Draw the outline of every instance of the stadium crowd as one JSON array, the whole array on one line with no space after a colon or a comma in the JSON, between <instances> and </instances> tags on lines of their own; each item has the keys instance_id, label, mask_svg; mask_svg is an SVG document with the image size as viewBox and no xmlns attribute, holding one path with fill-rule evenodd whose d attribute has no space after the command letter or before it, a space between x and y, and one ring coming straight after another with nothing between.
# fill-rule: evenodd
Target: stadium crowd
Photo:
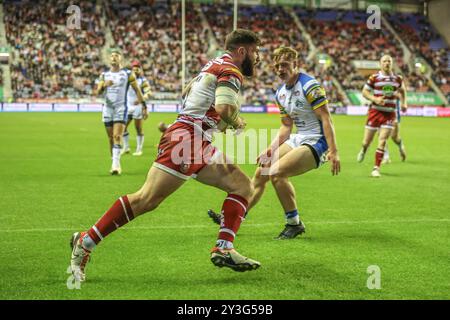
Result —
<instances>
[{"instance_id":1,"label":"stadium crowd","mask_svg":"<svg viewBox=\"0 0 450 320\"><path fill-rule=\"evenodd\" d=\"M34 2L6 0L4 5L7 42L13 47L14 59L10 65L14 98L80 98L90 96L97 77L106 67L101 58L101 51L106 38L101 20L104 12L116 46L123 51L128 62L135 59L140 61L154 91L171 94L175 97L181 90L181 5L177 2L165 2L153 1L151 6L138 0L110 1L102 9L91 2L85 1L80 3L82 14L81 29L68 30L66 26L68 1L51 0ZM307 59L311 49L289 13L280 6L252 6L240 5L238 27L253 29L262 39L261 63L256 80L246 82L243 93L245 102L255 104L264 104L271 101L279 82L270 62L273 50L280 45L293 46L299 53L300 67L317 78L327 90L331 103L339 106L347 104L347 97L338 91L335 82L339 82L344 90L360 90L367 79L353 66L352 60L378 60L382 54L391 54L407 80L408 91L424 92L431 90L427 78L418 70L410 70L402 58L403 54L399 45L385 27L380 30L368 30L365 24L367 17L365 12L337 10L307 10L295 7L295 12L311 37L319 53L327 53L332 59L331 64L320 63L318 58ZM211 55L211 38L215 38L220 49L223 45L224 37L233 27L233 7L225 2L212 5L187 6L186 29L187 42L186 63L186 81L194 76ZM434 51L428 43L438 37L426 20L416 17L419 33L400 14L388 17L396 30L415 54L423 56L434 68L433 79L446 95L450 94L448 63L449 50L445 47ZM205 28L198 10L202 10L211 29Z\"/></svg>"},{"instance_id":2,"label":"stadium crowd","mask_svg":"<svg viewBox=\"0 0 450 320\"><path fill-rule=\"evenodd\" d=\"M81 21L81 28L71 30L66 27L66 22L68 15L66 11L70 4L70 1L59 1L55 0L41 1L31 2L20 2L6 1L4 18L7 42L18 52L14 57L11 66L12 87L15 99L24 98L61 98L68 97L77 98L91 95L94 82L94 75L103 70L104 66L101 61L100 51L104 43L104 35L100 23L101 12L92 2L83 2L79 4L82 12Z\"/></svg>"},{"instance_id":3,"label":"stadium crowd","mask_svg":"<svg viewBox=\"0 0 450 320\"><path fill-rule=\"evenodd\" d=\"M332 66L326 70L333 76L337 78L345 90L360 90L364 85L366 78L360 75L355 67L352 63L352 60L379 60L382 54L389 54L396 58L396 62L401 68L403 65L402 56L403 56L401 48L392 40L392 36L388 34L383 29L379 30L368 30L366 26L366 18L365 13L338 10L328 11L328 15L324 15L322 11L297 9L296 12L310 35L314 43L320 52L328 54L333 60Z\"/></svg>"},{"instance_id":4,"label":"stadium crowd","mask_svg":"<svg viewBox=\"0 0 450 320\"><path fill-rule=\"evenodd\" d=\"M416 57L423 57L434 70L432 77L436 84L440 87L444 94L448 95L450 92L450 83L449 63L448 59L450 51L443 41L439 34L433 28L426 18L418 14L404 14L397 13L388 15L389 21L405 43ZM415 79L424 84L423 87L418 86L417 91L428 91L429 89L427 82L418 70L412 75Z\"/></svg>"}]
</instances>

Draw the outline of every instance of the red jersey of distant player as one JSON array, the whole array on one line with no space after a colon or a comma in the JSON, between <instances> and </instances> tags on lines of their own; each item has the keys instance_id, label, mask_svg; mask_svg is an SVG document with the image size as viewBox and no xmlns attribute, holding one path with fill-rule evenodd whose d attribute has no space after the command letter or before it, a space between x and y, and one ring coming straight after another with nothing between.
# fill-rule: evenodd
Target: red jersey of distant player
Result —
<instances>
[{"instance_id":1,"label":"red jersey of distant player","mask_svg":"<svg viewBox=\"0 0 450 320\"><path fill-rule=\"evenodd\" d=\"M368 119L366 125L367 128L375 130L379 128L392 128L396 119L396 112L399 88L401 88L403 80L401 76L392 73L389 75L384 75L381 71L370 76L365 86L368 89L372 91L375 97L384 97L384 105L378 105L372 102L368 114Z\"/></svg>"},{"instance_id":2,"label":"red jersey of distant player","mask_svg":"<svg viewBox=\"0 0 450 320\"><path fill-rule=\"evenodd\" d=\"M220 117L214 108L216 90L218 86L227 86L239 93L243 80L243 76L240 70L232 61L232 57L227 53L220 57L212 60L205 65L197 77L191 80L182 96L182 108L176 121L165 132L158 147L158 155L154 165L160 169L185 180L199 172L202 168L212 161L214 157L221 153L211 145L211 129L223 130ZM188 149L190 154L185 154Z\"/></svg>"}]
</instances>

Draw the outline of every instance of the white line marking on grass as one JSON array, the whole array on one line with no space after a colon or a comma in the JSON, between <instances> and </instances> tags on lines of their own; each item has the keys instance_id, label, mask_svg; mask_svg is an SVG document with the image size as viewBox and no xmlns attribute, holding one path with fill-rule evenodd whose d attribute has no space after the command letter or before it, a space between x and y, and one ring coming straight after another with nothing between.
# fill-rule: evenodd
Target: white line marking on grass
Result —
<instances>
[{"instance_id":1,"label":"white line marking on grass","mask_svg":"<svg viewBox=\"0 0 450 320\"><path fill-rule=\"evenodd\" d=\"M446 223L450 222L450 219L404 219L400 220L364 220L342 221L317 221L305 222L309 225L314 224L314 225L351 224L382 224L405 223L430 223L441 222ZM166 225L158 226L147 226L125 227L121 229L132 230L148 230L171 229L194 229L211 228L215 225L211 223L203 225L182 225L170 226ZM79 230L84 228L75 228L41 228L19 229L0 229L0 233L11 233L18 232L16 233L37 232L66 232ZM280 223L264 223L260 224L252 223L243 223L247 227L253 227L276 226L280 225Z\"/></svg>"}]
</instances>

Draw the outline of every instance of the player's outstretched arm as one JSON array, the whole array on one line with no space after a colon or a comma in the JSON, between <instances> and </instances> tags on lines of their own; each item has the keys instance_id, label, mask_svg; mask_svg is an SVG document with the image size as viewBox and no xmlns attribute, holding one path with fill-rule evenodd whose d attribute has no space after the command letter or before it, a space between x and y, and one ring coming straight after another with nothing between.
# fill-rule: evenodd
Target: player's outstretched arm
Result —
<instances>
[{"instance_id":1,"label":"player's outstretched arm","mask_svg":"<svg viewBox=\"0 0 450 320\"><path fill-rule=\"evenodd\" d=\"M281 125L276 137L273 140L270 146L258 156L257 161L258 166L263 166L266 164L270 163L271 157L282 144L289 139L294 123L292 119L287 114L285 115L282 114Z\"/></svg>"},{"instance_id":2,"label":"player's outstretched arm","mask_svg":"<svg viewBox=\"0 0 450 320\"><path fill-rule=\"evenodd\" d=\"M327 104L326 104L314 110L315 114L322 123L325 137L329 148L328 151L328 159L331 165L331 171L333 175L338 175L340 171L340 159L338 153L336 140L334 126L332 122L331 116Z\"/></svg>"}]
</instances>

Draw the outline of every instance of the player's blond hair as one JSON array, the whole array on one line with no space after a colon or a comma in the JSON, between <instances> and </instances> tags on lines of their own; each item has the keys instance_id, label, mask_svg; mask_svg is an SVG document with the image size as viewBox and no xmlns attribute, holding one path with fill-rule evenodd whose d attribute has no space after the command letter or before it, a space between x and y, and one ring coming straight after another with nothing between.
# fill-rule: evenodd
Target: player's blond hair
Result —
<instances>
[{"instance_id":1,"label":"player's blond hair","mask_svg":"<svg viewBox=\"0 0 450 320\"><path fill-rule=\"evenodd\" d=\"M290 60L295 60L295 62L298 58L298 52L294 49L291 47L286 47L282 46L276 49L275 49L272 55L273 62L278 60L283 56L284 56Z\"/></svg>"}]
</instances>

